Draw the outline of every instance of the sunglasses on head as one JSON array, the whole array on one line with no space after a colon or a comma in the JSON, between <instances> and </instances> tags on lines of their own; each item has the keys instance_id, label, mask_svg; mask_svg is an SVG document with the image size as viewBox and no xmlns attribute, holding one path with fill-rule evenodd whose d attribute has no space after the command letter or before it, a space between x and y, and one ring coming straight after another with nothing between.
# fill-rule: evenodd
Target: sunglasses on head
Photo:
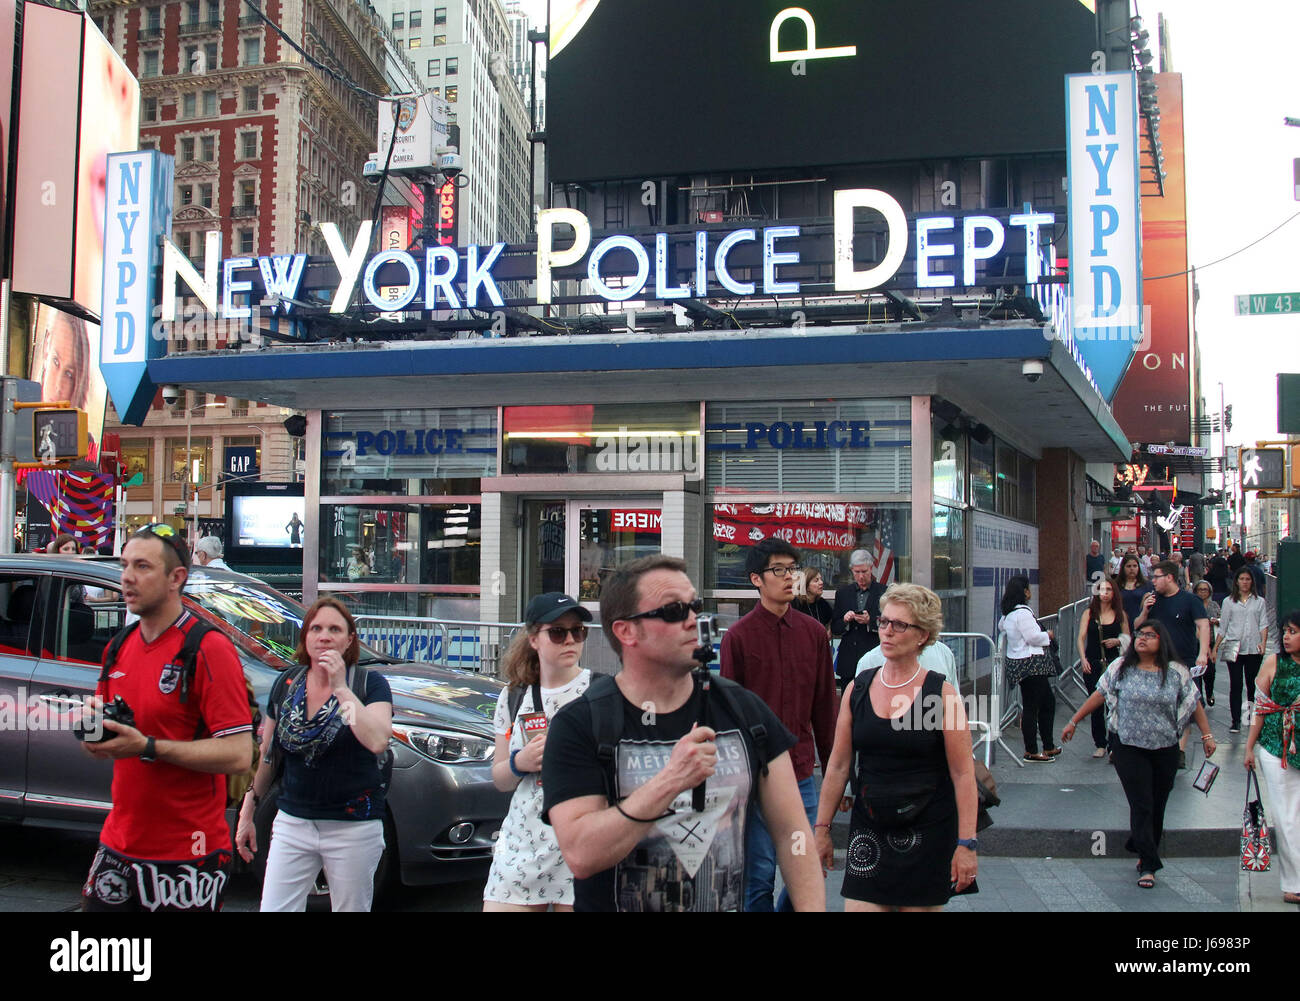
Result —
<instances>
[{"instance_id":1,"label":"sunglasses on head","mask_svg":"<svg viewBox=\"0 0 1300 1001\"><path fill-rule=\"evenodd\" d=\"M177 532L172 526L164 523L151 523L137 530L136 535L149 534L161 540L165 545L169 545L180 557L182 563L188 566L189 560L189 554Z\"/></svg>"},{"instance_id":2,"label":"sunglasses on head","mask_svg":"<svg viewBox=\"0 0 1300 1001\"><path fill-rule=\"evenodd\" d=\"M551 641L557 645L563 644L568 636L572 636L575 643L583 643L588 635L588 626L580 624L569 628L554 626L544 628L540 631L545 632Z\"/></svg>"},{"instance_id":3,"label":"sunglasses on head","mask_svg":"<svg viewBox=\"0 0 1300 1001\"><path fill-rule=\"evenodd\" d=\"M624 617L623 621L629 621L645 618L658 618L667 623L678 623L686 620L691 613L699 614L703 611L704 603L701 598L697 598L690 602L675 601L666 604L658 608Z\"/></svg>"}]
</instances>

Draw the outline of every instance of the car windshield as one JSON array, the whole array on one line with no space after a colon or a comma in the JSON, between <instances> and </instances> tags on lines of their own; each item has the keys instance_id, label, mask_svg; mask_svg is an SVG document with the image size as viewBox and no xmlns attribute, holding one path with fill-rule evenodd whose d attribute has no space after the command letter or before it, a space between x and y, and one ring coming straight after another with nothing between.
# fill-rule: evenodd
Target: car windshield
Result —
<instances>
[{"instance_id":1,"label":"car windshield","mask_svg":"<svg viewBox=\"0 0 1300 1001\"><path fill-rule=\"evenodd\" d=\"M183 593L187 604L206 620L220 627L243 652L280 669L295 663L294 652L297 646L306 609L299 603L253 580L235 581L196 576L191 578ZM362 664L389 663L388 659L362 645L360 660Z\"/></svg>"}]
</instances>

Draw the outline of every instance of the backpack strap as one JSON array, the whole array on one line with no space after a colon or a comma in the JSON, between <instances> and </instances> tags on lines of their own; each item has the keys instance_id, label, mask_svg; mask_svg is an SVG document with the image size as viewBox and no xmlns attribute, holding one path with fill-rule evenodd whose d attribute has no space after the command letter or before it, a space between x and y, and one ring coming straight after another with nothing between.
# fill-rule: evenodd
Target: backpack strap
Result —
<instances>
[{"instance_id":1,"label":"backpack strap","mask_svg":"<svg viewBox=\"0 0 1300 1001\"><path fill-rule=\"evenodd\" d=\"M533 712L544 712L539 680L530 686L511 686L509 690L507 705L507 716L512 728L522 704L523 696L527 687L532 687L532 698Z\"/></svg>"},{"instance_id":2,"label":"backpack strap","mask_svg":"<svg viewBox=\"0 0 1300 1001\"><path fill-rule=\"evenodd\" d=\"M115 634L105 651L101 671L98 680L100 685L107 681L122 646L129 637L139 627L139 619L124 627Z\"/></svg>"},{"instance_id":3,"label":"backpack strap","mask_svg":"<svg viewBox=\"0 0 1300 1001\"><path fill-rule=\"evenodd\" d=\"M261 762L271 767L272 784L278 782L283 766L283 757L275 733L275 725L278 720L280 707L287 692L293 683L305 674L309 665L295 665L282 671L273 683L267 699L267 714L272 728L270 749Z\"/></svg>"},{"instance_id":4,"label":"backpack strap","mask_svg":"<svg viewBox=\"0 0 1300 1001\"><path fill-rule=\"evenodd\" d=\"M618 802L615 790L615 750L623 731L624 717L622 692L618 687L613 676L593 674L590 685L585 695L590 705L593 735L596 743L598 761L601 768L607 799L611 806Z\"/></svg>"},{"instance_id":5,"label":"backpack strap","mask_svg":"<svg viewBox=\"0 0 1300 1001\"><path fill-rule=\"evenodd\" d=\"M711 681L711 687L713 692L732 718L739 720L749 734L754 760L755 771L765 778L768 774L767 756L768 730L752 704L752 700L739 694L744 686L715 674Z\"/></svg>"},{"instance_id":6,"label":"backpack strap","mask_svg":"<svg viewBox=\"0 0 1300 1001\"><path fill-rule=\"evenodd\" d=\"M177 659L182 668L180 683L180 702L184 705L188 700L190 684L196 673L198 656L203 638L210 632L216 631L214 627L195 617L185 632L185 638Z\"/></svg>"}]
</instances>

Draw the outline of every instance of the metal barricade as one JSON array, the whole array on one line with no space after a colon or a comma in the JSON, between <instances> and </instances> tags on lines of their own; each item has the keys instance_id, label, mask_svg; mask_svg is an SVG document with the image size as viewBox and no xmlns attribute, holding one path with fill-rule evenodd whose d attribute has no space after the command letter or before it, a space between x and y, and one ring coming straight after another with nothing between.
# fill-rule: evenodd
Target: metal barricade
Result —
<instances>
[{"instance_id":1,"label":"metal barricade","mask_svg":"<svg viewBox=\"0 0 1300 1001\"><path fill-rule=\"evenodd\" d=\"M436 664L492 677L500 677L500 660L522 623L364 615L356 617L358 633L363 643L381 653L407 661ZM619 662L599 625L589 624L589 632L582 658L582 665L597 673L617 674Z\"/></svg>"},{"instance_id":2,"label":"metal barricade","mask_svg":"<svg viewBox=\"0 0 1300 1001\"><path fill-rule=\"evenodd\" d=\"M1056 614L1055 632L1063 670L1055 680L1055 691L1074 711L1078 708L1062 689L1063 684L1072 683L1087 697L1088 691L1082 675L1082 661L1078 655L1077 644L1079 624L1085 611L1091 603L1091 597L1086 597L1060 608Z\"/></svg>"},{"instance_id":3,"label":"metal barricade","mask_svg":"<svg viewBox=\"0 0 1300 1001\"><path fill-rule=\"evenodd\" d=\"M985 766L991 766L993 743L1001 743L998 680L1001 674L996 645L988 635L971 632L941 632L939 637L953 652L956 661L959 684L963 687L969 683L971 690L969 694L973 700L966 703L969 726L980 731L981 735L973 744L973 750L977 757L982 744ZM981 674L979 670L980 663L985 657L990 658L989 689L987 696L980 691Z\"/></svg>"}]
</instances>

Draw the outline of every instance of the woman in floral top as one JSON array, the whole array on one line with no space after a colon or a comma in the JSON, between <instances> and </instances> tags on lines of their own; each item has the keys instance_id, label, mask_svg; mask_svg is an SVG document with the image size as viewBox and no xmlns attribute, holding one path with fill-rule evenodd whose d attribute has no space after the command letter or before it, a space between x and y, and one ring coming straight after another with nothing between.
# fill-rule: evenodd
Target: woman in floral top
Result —
<instances>
[{"instance_id":1,"label":"woman in floral top","mask_svg":"<svg viewBox=\"0 0 1300 1001\"><path fill-rule=\"evenodd\" d=\"M1077 723L1105 703L1115 736L1112 746L1115 766L1130 806L1130 837L1125 848L1138 855L1139 887L1152 888L1155 884L1155 872L1162 868L1157 849L1163 830L1164 811L1178 770L1178 737L1192 718L1200 729L1207 757L1213 755L1216 746L1199 695L1186 666L1171 660L1173 646L1168 632L1160 622L1148 621L1138 628L1132 647L1108 667L1096 688L1063 730L1062 741L1072 739Z\"/></svg>"},{"instance_id":2,"label":"woman in floral top","mask_svg":"<svg viewBox=\"0 0 1300 1001\"><path fill-rule=\"evenodd\" d=\"M1253 770L1257 760L1269 796L1276 855L1280 865L1281 886L1285 903L1300 904L1300 759L1295 738L1296 714L1300 706L1300 610L1285 615L1280 623L1282 652L1265 660L1256 681L1258 700L1246 747L1245 767ZM1258 759L1254 752L1259 743Z\"/></svg>"}]
</instances>

